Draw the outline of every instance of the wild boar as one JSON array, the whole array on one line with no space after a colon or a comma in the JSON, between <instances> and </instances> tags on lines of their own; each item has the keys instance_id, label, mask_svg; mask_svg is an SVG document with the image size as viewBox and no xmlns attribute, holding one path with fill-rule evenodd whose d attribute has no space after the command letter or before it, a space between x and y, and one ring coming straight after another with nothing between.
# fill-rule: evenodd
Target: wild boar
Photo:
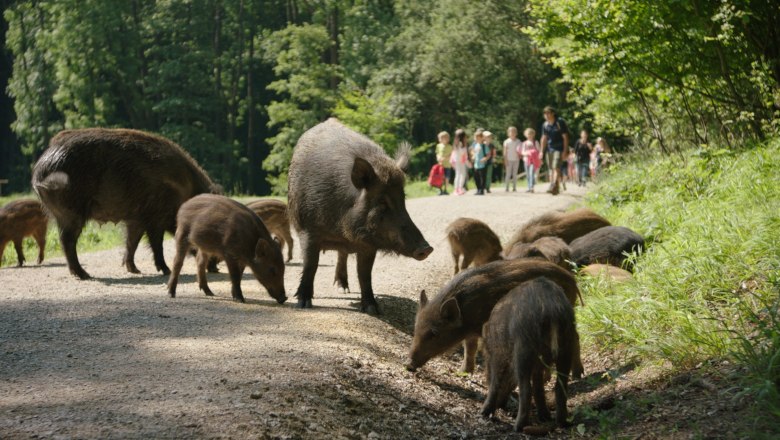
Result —
<instances>
[{"instance_id":1,"label":"wild boar","mask_svg":"<svg viewBox=\"0 0 780 440\"><path fill-rule=\"evenodd\" d=\"M469 218L458 218L447 226L446 231L454 262L454 273L456 274L461 270L466 269L473 262L474 266L480 266L486 263L501 259L502 246L499 239L489 226L480 220ZM464 257L459 267L460 255Z\"/></svg>"},{"instance_id":2,"label":"wild boar","mask_svg":"<svg viewBox=\"0 0 780 440\"><path fill-rule=\"evenodd\" d=\"M587 208L582 208L567 212L549 212L532 219L520 228L510 241L505 250L507 255L515 243L531 243L542 237L549 236L559 237L569 244L575 239L599 228L610 225L609 221Z\"/></svg>"},{"instance_id":3,"label":"wild boar","mask_svg":"<svg viewBox=\"0 0 780 440\"><path fill-rule=\"evenodd\" d=\"M572 257L570 247L561 239L557 237L542 237L531 243L515 243L504 257L506 259L531 258L540 258L554 263L566 269L570 268L569 263Z\"/></svg>"},{"instance_id":4,"label":"wild boar","mask_svg":"<svg viewBox=\"0 0 780 440\"><path fill-rule=\"evenodd\" d=\"M477 342L495 304L511 290L526 281L542 276L547 277L562 287L569 301L573 306L580 293L572 273L552 263L537 259L498 260L496 261L460 272L441 289L436 296L429 300L423 291L420 296L420 301L415 323L414 336L406 369L413 371L422 366L430 359L449 350L466 339L463 370L467 372L474 372ZM578 349L573 370L575 379L581 377L583 370Z\"/></svg>"},{"instance_id":5,"label":"wild boar","mask_svg":"<svg viewBox=\"0 0 780 440\"><path fill-rule=\"evenodd\" d=\"M634 268L627 256L634 252L641 253L645 244L641 235L628 228L620 226L608 226L593 231L573 241L570 246L572 251L572 259L578 266L582 266L597 263L607 264L619 267L624 267L632 273Z\"/></svg>"},{"instance_id":6,"label":"wild boar","mask_svg":"<svg viewBox=\"0 0 780 440\"><path fill-rule=\"evenodd\" d=\"M600 264L591 264L580 269L579 274L595 277L599 276L603 276L617 282L623 282L630 281L633 277L632 273L618 267L612 265Z\"/></svg>"},{"instance_id":7,"label":"wild boar","mask_svg":"<svg viewBox=\"0 0 780 440\"><path fill-rule=\"evenodd\" d=\"M184 260L191 248L197 249L197 277L200 289L208 296L213 296L206 279L206 267L210 257L215 256L225 261L231 280L231 291L234 301L245 302L240 286L242 274L246 266L250 268L255 277L267 290L271 297L281 304L287 300L284 285L284 262L279 244L271 238L270 233L256 214L244 205L226 197L217 195L204 194L194 197L182 204L177 216L176 245L176 254L172 271L168 283L168 291L171 298L175 297L178 279Z\"/></svg>"},{"instance_id":8,"label":"wild boar","mask_svg":"<svg viewBox=\"0 0 780 440\"><path fill-rule=\"evenodd\" d=\"M333 118L304 132L295 147L288 175L288 206L290 219L298 234L303 254L303 273L297 290L298 308L312 308L313 283L321 250L339 250L339 266L345 266L347 254L356 253L358 278L361 292L361 311L371 314L379 314L379 309L372 290L371 275L377 251L385 251L423 260L433 251L411 219L405 207L404 183L409 157L409 145L402 146L395 162L386 155L382 148L366 137L346 127Z\"/></svg>"},{"instance_id":9,"label":"wild boar","mask_svg":"<svg viewBox=\"0 0 780 440\"><path fill-rule=\"evenodd\" d=\"M271 199L265 199L252 202L246 205L259 216L271 234L278 238L282 246L287 245L287 261L292 260L293 252L293 239L291 233L287 209L287 205L282 201Z\"/></svg>"},{"instance_id":10,"label":"wild boar","mask_svg":"<svg viewBox=\"0 0 780 440\"><path fill-rule=\"evenodd\" d=\"M219 192L206 174L180 146L160 136L135 130L92 128L62 131L51 140L50 145L34 166L32 184L48 212L57 220L62 245L70 272L81 279L91 278L79 262L76 250L77 241L87 220L91 219L101 222L124 222L127 229L125 265L129 272L138 273L134 260L134 255L143 233L147 234L157 270L166 275L170 273L163 256L162 245L165 231L174 232L176 223L176 213L183 202L200 193Z\"/></svg>"},{"instance_id":11,"label":"wild boar","mask_svg":"<svg viewBox=\"0 0 780 440\"><path fill-rule=\"evenodd\" d=\"M41 264L44 258L48 220L42 209L40 201L29 199L22 199L8 203L0 209L0 264L7 243L12 240L17 256L17 266L21 267L25 261L22 245L23 237L32 236L38 245L39 249L37 264Z\"/></svg>"},{"instance_id":12,"label":"wild boar","mask_svg":"<svg viewBox=\"0 0 780 440\"><path fill-rule=\"evenodd\" d=\"M529 424L529 411L533 394L540 422L552 419L546 404L544 387L546 371L555 364L555 387L556 421L559 426L567 426L567 390L570 371L577 352L576 347L579 339L576 329L574 309L560 286L544 277L539 277L515 287L497 303L483 329L484 346L487 356L487 380L489 388L481 413L483 417L490 417L497 408L504 406L511 392L519 385L519 406L514 428L517 432Z\"/></svg>"}]
</instances>

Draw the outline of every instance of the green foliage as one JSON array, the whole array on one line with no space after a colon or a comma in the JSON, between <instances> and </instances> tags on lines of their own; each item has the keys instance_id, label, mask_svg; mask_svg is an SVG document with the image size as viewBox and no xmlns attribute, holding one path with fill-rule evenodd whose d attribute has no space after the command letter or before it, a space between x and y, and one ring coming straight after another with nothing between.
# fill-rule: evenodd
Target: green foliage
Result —
<instances>
[{"instance_id":1,"label":"green foliage","mask_svg":"<svg viewBox=\"0 0 780 440\"><path fill-rule=\"evenodd\" d=\"M579 310L578 320L587 339L603 348L623 350L628 356L640 356L650 360L667 360L680 367L691 366L710 356L725 356L738 349L739 341L730 333L735 317L745 317L745 307L752 307L758 297L764 303L777 296L774 274L780 266L780 257L776 245L780 237L780 188L774 178L780 170L780 164L773 157L780 141L776 140L751 149L738 151L704 150L691 157L687 165L682 165L677 158L666 157L647 162L631 162L611 171L590 200L590 204L615 224L628 226L649 239L649 250L636 260L636 273L633 281L625 284L614 284L602 279L582 279L583 290L588 306ZM748 293L741 287L746 283L752 287Z\"/></svg>"},{"instance_id":2,"label":"green foliage","mask_svg":"<svg viewBox=\"0 0 780 440\"><path fill-rule=\"evenodd\" d=\"M364 91L356 89L342 91L340 99L333 110L333 114L343 123L356 131L369 137L391 155L395 152L399 142L398 134L403 121L398 118L394 118L390 112L389 105L392 95L388 92L376 98L367 95Z\"/></svg>"},{"instance_id":3,"label":"green foliage","mask_svg":"<svg viewBox=\"0 0 780 440\"><path fill-rule=\"evenodd\" d=\"M273 57L269 62L273 63L275 75L278 79L267 85L280 98L268 104L269 127L275 127L279 132L268 140L272 150L263 163L263 168L273 172L269 179L275 194L287 194L287 173L294 146L301 134L323 120L330 112L335 100L335 92L329 88L330 81L339 74L337 67L322 62L322 54L332 44L324 27L317 25L291 25L268 36L264 43L264 51Z\"/></svg>"}]
</instances>

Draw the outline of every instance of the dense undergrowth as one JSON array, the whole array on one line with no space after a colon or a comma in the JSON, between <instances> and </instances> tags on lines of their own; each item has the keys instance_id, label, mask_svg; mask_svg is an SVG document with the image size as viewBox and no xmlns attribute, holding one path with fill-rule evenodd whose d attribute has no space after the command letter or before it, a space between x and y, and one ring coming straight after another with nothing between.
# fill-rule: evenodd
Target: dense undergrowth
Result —
<instances>
[{"instance_id":1,"label":"dense undergrowth","mask_svg":"<svg viewBox=\"0 0 780 440\"><path fill-rule=\"evenodd\" d=\"M614 284L602 279L582 280L587 306L579 310L578 323L587 343L644 363L667 363L684 370L712 358L733 359L743 366L745 390L757 397L760 406L780 420L780 314L777 309L780 283L780 161L777 157L780 138L741 150L709 149L663 158L636 157L613 167L588 200L589 205L618 225L628 226L647 238L647 251L636 260L635 279L627 284Z\"/></svg>"}]
</instances>

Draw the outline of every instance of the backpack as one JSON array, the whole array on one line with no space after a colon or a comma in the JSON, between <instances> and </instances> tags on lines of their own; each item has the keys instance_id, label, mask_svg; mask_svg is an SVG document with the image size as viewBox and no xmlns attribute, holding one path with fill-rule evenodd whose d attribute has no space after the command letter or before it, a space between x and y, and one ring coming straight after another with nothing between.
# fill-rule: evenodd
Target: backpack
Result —
<instances>
[{"instance_id":1,"label":"backpack","mask_svg":"<svg viewBox=\"0 0 780 440\"><path fill-rule=\"evenodd\" d=\"M431 187L439 188L443 185L445 174L443 166L439 164L432 165L429 175L428 182Z\"/></svg>"}]
</instances>

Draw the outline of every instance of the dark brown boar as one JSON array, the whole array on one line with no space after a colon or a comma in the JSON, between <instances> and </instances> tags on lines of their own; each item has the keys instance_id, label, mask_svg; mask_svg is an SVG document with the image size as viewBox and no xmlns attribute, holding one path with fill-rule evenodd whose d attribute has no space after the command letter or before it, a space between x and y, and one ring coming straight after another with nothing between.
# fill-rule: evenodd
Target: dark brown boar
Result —
<instances>
[{"instance_id":1,"label":"dark brown boar","mask_svg":"<svg viewBox=\"0 0 780 440\"><path fill-rule=\"evenodd\" d=\"M312 128L303 134L295 147L289 171L288 181L289 211L290 219L298 234L303 254L303 272L297 292L298 308L312 308L313 283L321 250L336 250L340 252L336 276L341 288L346 288L346 269L340 274L338 269L346 267L346 256L351 253L357 253L357 270L361 293L361 311L371 314L379 314L379 309L372 290L371 274L377 251L391 252L421 260L425 259L433 250L412 221L405 207L404 182L409 153L409 145L400 147L397 162L390 159L381 148L368 138L353 131L333 118Z\"/></svg>"},{"instance_id":2,"label":"dark brown boar","mask_svg":"<svg viewBox=\"0 0 780 440\"><path fill-rule=\"evenodd\" d=\"M507 255L515 243L531 243L542 237L549 236L559 237L569 244L575 239L599 228L610 225L609 221L587 208L582 208L567 212L549 212L532 219L524 225L520 229L513 237L505 249Z\"/></svg>"},{"instance_id":3,"label":"dark brown boar","mask_svg":"<svg viewBox=\"0 0 780 440\"><path fill-rule=\"evenodd\" d=\"M282 201L271 199L265 199L252 202L246 205L260 217L271 234L278 238L282 246L287 245L288 256L287 261L292 260L293 252L293 239L291 233L288 215L287 205Z\"/></svg>"},{"instance_id":4,"label":"dark brown boar","mask_svg":"<svg viewBox=\"0 0 780 440\"><path fill-rule=\"evenodd\" d=\"M633 252L641 253L645 243L641 235L628 228L620 226L608 226L593 231L571 242L572 258L575 263L580 266L597 263L608 264L619 267L623 267L632 272L634 268L628 257Z\"/></svg>"},{"instance_id":5,"label":"dark brown boar","mask_svg":"<svg viewBox=\"0 0 780 440\"><path fill-rule=\"evenodd\" d=\"M499 239L489 226L480 220L469 218L458 218L447 226L446 231L454 262L454 273L456 274L461 270L466 269L473 262L474 266L480 266L486 263L501 259L502 246ZM460 264L461 254L464 258Z\"/></svg>"},{"instance_id":6,"label":"dark brown boar","mask_svg":"<svg viewBox=\"0 0 780 440\"><path fill-rule=\"evenodd\" d=\"M177 283L184 259L192 248L197 249L197 277L200 289L208 296L213 296L206 279L206 267L210 257L217 257L226 262L232 285L231 291L234 301L245 302L240 286L242 274L246 266L250 268L255 277L267 290L269 294L281 304L287 300L284 285L284 262L279 244L274 240L260 218L250 209L238 202L223 196L206 194L194 197L182 204L177 216L176 245L176 254L172 271L168 283L169 296L175 297Z\"/></svg>"},{"instance_id":7,"label":"dark brown boar","mask_svg":"<svg viewBox=\"0 0 780 440\"><path fill-rule=\"evenodd\" d=\"M449 350L462 341L466 340L465 347L463 371L474 372L477 343L482 331L482 327L488 319L495 304L512 289L522 283L544 275L561 286L572 305L580 294L573 274L557 265L546 261L535 259L521 259L495 261L476 268L467 269L454 277L429 301L425 293L421 293L419 306L416 318L413 341L406 369L413 371L422 366L430 359ZM583 370L578 353L573 371L575 378L581 377Z\"/></svg>"},{"instance_id":8,"label":"dark brown boar","mask_svg":"<svg viewBox=\"0 0 780 440\"><path fill-rule=\"evenodd\" d=\"M570 267L568 261L572 259L570 247L561 239L557 237L542 237L532 243L515 243L511 248L504 258L508 259L529 258L540 258L554 263L566 269Z\"/></svg>"},{"instance_id":9,"label":"dark brown boar","mask_svg":"<svg viewBox=\"0 0 780 440\"><path fill-rule=\"evenodd\" d=\"M176 213L183 202L198 194L219 191L207 175L180 146L160 136L135 130L94 128L62 131L56 135L33 169L32 185L48 212L57 220L62 245L70 272L83 280L90 277L79 262L76 250L76 243L87 220L93 219L99 222L125 222L127 230L125 265L129 272L138 273L134 260L134 255L143 233L147 234L157 270L170 274L163 255L162 244L165 231L174 232L176 223Z\"/></svg>"},{"instance_id":10,"label":"dark brown boar","mask_svg":"<svg viewBox=\"0 0 780 440\"><path fill-rule=\"evenodd\" d=\"M567 391L569 376L577 351L576 347L579 339L576 329L574 309L560 286L544 277L538 277L513 289L496 304L483 330L484 345L487 356L487 369L486 374L489 390L481 411L483 417L489 417L499 408L504 406L511 392L519 385L519 404L514 430L518 432L529 424L529 416L532 394L536 405L539 420L544 422L551 419L546 403L544 387L545 373L555 364L555 387L556 421L559 426L567 426Z\"/></svg>"},{"instance_id":11,"label":"dark brown boar","mask_svg":"<svg viewBox=\"0 0 780 440\"><path fill-rule=\"evenodd\" d=\"M0 209L0 264L7 243L12 240L17 256L17 266L21 267L25 261L22 245L23 237L32 236L39 247L38 264L42 263L44 256L48 219L44 213L39 201L30 199L22 199L10 202Z\"/></svg>"}]
</instances>

